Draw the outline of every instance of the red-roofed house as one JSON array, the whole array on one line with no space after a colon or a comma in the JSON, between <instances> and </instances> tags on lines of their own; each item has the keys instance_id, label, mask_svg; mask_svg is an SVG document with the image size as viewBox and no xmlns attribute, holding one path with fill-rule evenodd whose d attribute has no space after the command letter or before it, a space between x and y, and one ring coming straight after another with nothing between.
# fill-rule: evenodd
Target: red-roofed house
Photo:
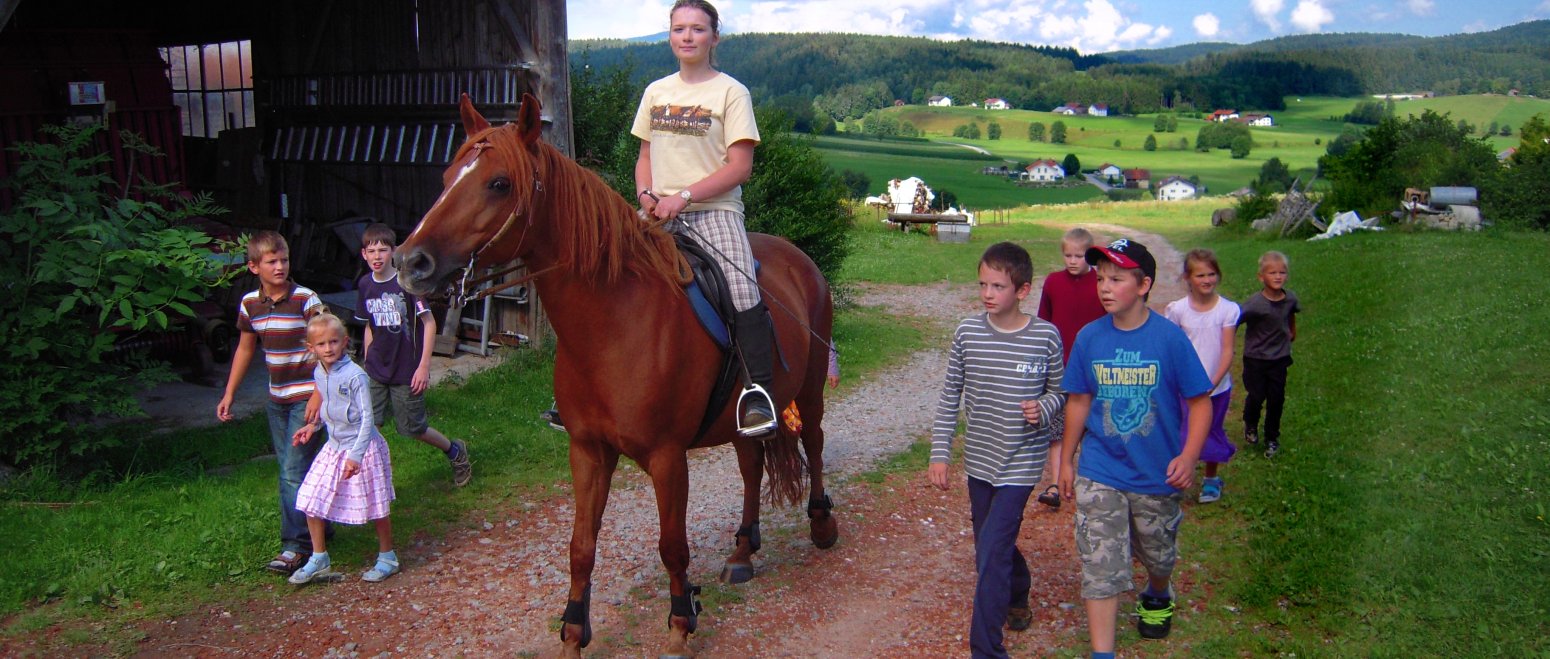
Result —
<instances>
[{"instance_id":1,"label":"red-roofed house","mask_svg":"<svg viewBox=\"0 0 1550 659\"><path fill-rule=\"evenodd\" d=\"M1123 170L1117 165L1110 163L1105 163L1095 170L1098 176L1106 180L1119 181L1123 179Z\"/></svg>"},{"instance_id":2,"label":"red-roofed house","mask_svg":"<svg viewBox=\"0 0 1550 659\"><path fill-rule=\"evenodd\" d=\"M1123 171L1126 188L1143 189L1149 187L1150 181L1150 174L1149 170L1140 168L1136 168Z\"/></svg>"},{"instance_id":3,"label":"red-roofed house","mask_svg":"<svg viewBox=\"0 0 1550 659\"><path fill-rule=\"evenodd\" d=\"M1233 109L1218 109L1206 117L1208 121L1219 122L1225 122L1240 117L1239 113Z\"/></svg>"},{"instance_id":4,"label":"red-roofed house","mask_svg":"<svg viewBox=\"0 0 1550 659\"><path fill-rule=\"evenodd\" d=\"M1099 103L1088 106L1087 114L1094 116L1108 116L1109 112L1108 106L1106 104Z\"/></svg>"},{"instance_id":5,"label":"red-roofed house","mask_svg":"<svg viewBox=\"0 0 1550 659\"><path fill-rule=\"evenodd\" d=\"M984 107L988 110L1004 110L1011 109L1009 105L1004 99L998 98L989 98L984 101Z\"/></svg>"},{"instance_id":6,"label":"red-roofed house","mask_svg":"<svg viewBox=\"0 0 1550 659\"><path fill-rule=\"evenodd\" d=\"M1052 113L1070 116L1083 115L1087 114L1087 106L1075 102L1071 102L1053 109Z\"/></svg>"},{"instance_id":7,"label":"red-roofed house","mask_svg":"<svg viewBox=\"0 0 1550 659\"><path fill-rule=\"evenodd\" d=\"M1023 177L1024 181L1049 182L1064 180L1065 173L1059 162L1051 159L1042 159L1033 162L1026 167Z\"/></svg>"}]
</instances>

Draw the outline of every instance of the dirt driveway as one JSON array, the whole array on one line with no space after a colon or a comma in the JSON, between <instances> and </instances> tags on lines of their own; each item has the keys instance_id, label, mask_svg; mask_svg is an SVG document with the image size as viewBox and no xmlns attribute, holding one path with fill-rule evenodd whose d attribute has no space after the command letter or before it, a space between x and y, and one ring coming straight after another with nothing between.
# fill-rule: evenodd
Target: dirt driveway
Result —
<instances>
[{"instance_id":1,"label":"dirt driveway","mask_svg":"<svg viewBox=\"0 0 1550 659\"><path fill-rule=\"evenodd\" d=\"M741 486L731 448L704 451L692 456L689 519L692 581L705 585L706 610L691 646L702 656L940 657L965 655L974 575L972 540L961 470L946 493L926 484L924 466L878 480L855 478L927 434L945 364L945 348L929 349L831 399L825 426L841 542L830 550L813 549L802 510L765 509L763 550L755 558L757 578L739 587L716 585L716 577L733 543ZM350 581L297 591L277 580L272 597L204 606L181 618L140 623L143 656L549 656L559 647L557 620L565 601L572 502L564 493L549 500L513 504L443 538L412 543L400 550L406 570L383 585ZM657 517L649 483L637 469L621 464L603 523L593 597L594 639L587 656L654 656L665 637L668 599L656 548ZM1069 504L1056 511L1030 503L1019 543L1034 571L1034 627L1007 636L1013 656L1044 656L1059 648L1081 648L1085 621L1080 601ZM930 319L945 339L958 319L979 311L972 286L864 286L860 302ZM1162 275L1152 298L1156 307L1183 294L1177 279L1180 255L1157 236L1123 230L1152 247ZM41 638L0 640L0 654L51 651ZM1205 606L1203 593L1191 600L1193 569L1181 565L1179 589L1191 609ZM1171 640L1147 646L1159 654L1188 653ZM92 652L90 647L70 646L69 653ZM1111 236L1119 227L1093 227Z\"/></svg>"}]
</instances>

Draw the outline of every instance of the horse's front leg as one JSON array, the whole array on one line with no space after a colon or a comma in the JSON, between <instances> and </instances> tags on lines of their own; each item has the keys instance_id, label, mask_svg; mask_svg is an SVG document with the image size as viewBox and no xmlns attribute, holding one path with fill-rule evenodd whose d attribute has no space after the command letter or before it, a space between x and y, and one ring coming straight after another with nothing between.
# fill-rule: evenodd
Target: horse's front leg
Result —
<instances>
[{"instance_id":1,"label":"horse's front leg","mask_svg":"<svg viewBox=\"0 0 1550 659\"><path fill-rule=\"evenodd\" d=\"M737 584L751 580L754 575L752 557L760 548L761 541L759 533L760 503L763 469L763 445L760 440L739 439L733 441L737 455L739 468L744 485L742 515L735 537L735 550L727 559L720 577L723 582Z\"/></svg>"},{"instance_id":2,"label":"horse's front leg","mask_svg":"<svg viewBox=\"0 0 1550 659\"><path fill-rule=\"evenodd\" d=\"M580 651L591 641L590 610L591 577L595 564L597 540L609 493L611 479L617 465L620 452L603 441L577 439L574 435L570 444L570 459L576 508L570 550L571 583L566 608L562 618L561 638L563 643L562 654L569 657L580 657Z\"/></svg>"},{"instance_id":3,"label":"horse's front leg","mask_svg":"<svg viewBox=\"0 0 1550 659\"><path fill-rule=\"evenodd\" d=\"M662 447L651 456L646 467L653 481L660 521L659 553L670 580L671 608L669 619L669 636L661 653L661 657L687 657L692 655L688 645L688 636L696 631L698 614L701 608L697 597L699 588L688 583L687 572L690 560L686 526L688 494L688 474L687 457L683 447Z\"/></svg>"}]
</instances>

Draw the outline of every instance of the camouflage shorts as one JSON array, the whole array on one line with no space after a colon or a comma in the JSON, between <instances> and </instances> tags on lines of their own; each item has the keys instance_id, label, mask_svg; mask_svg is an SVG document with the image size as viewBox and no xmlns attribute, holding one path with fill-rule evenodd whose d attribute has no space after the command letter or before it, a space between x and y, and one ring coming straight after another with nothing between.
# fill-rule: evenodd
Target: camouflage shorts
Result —
<instances>
[{"instance_id":1,"label":"camouflage shorts","mask_svg":"<svg viewBox=\"0 0 1550 659\"><path fill-rule=\"evenodd\" d=\"M1133 588L1131 556L1133 550L1150 575L1171 575L1177 558L1177 532L1182 519L1181 494L1151 495L1120 491L1110 486L1080 477L1075 480L1075 540L1082 563L1082 598L1087 599L1104 599L1116 596Z\"/></svg>"}]
</instances>

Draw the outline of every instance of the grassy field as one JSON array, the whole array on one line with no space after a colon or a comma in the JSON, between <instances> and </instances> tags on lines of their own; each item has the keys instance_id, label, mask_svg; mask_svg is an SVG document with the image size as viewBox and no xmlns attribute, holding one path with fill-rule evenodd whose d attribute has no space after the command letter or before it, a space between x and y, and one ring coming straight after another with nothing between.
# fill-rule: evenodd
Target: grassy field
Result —
<instances>
[{"instance_id":1,"label":"grassy field","mask_svg":"<svg viewBox=\"0 0 1550 659\"><path fill-rule=\"evenodd\" d=\"M1005 181L977 174L984 163L969 162L956 144L968 144L989 151L1001 162L1024 162L1045 158L1062 161L1067 153L1076 155L1086 171L1106 163L1150 169L1155 181L1169 175L1198 176L1210 195L1221 195L1249 184L1267 159L1278 157L1298 176L1309 179L1329 143L1347 127L1341 119L1361 98L1287 97L1287 110L1275 112L1276 127L1253 127L1255 146L1247 158L1233 160L1225 149L1202 154L1191 149L1196 135L1205 122L1201 119L1179 118L1177 132L1152 133L1155 115L1128 117L1062 117L1048 112L1019 110L993 111L967 107L944 108L909 106L885 110L914 125L942 145L916 142L877 142L828 138L817 142L826 160L837 169L853 169L867 174L872 179L873 195L881 192L887 179L918 175L934 188L950 189L972 207L1003 208L1024 204L1059 204L1083 201L1098 195L1070 190L1022 190ZM1446 113L1484 129L1492 120L1514 126L1514 136L1489 138L1497 150L1518 144L1517 127L1536 113L1550 113L1550 101L1520 97L1473 95L1397 102L1396 110L1404 115L1428 109ZM1027 125L1038 121L1048 128L1056 119L1067 124L1067 144L1027 141ZM957 126L975 121L983 131L992 119L1002 126L1003 138L971 140L950 137ZM1149 152L1142 148L1147 135L1155 135L1159 149ZM888 144L867 150L846 144ZM1181 148L1181 137L1191 146Z\"/></svg>"},{"instance_id":2,"label":"grassy field","mask_svg":"<svg viewBox=\"0 0 1550 659\"><path fill-rule=\"evenodd\" d=\"M983 247L999 239L1016 239L1033 249L1038 272L1053 268L1053 236L1072 223L1117 223L1163 234L1179 249L1202 245L1216 250L1224 268L1223 294L1241 301L1259 287L1253 275L1258 254L1274 248L1290 255L1291 288L1303 299L1280 456L1269 462L1246 445L1223 471L1227 496L1209 507L1189 503L1181 535L1182 573L1192 582L1167 645L1141 642L1128 624L1121 624L1120 653L1208 656L1545 656L1550 650L1550 502L1550 416L1539 403L1550 398L1550 347L1524 332L1550 323L1550 308L1518 302L1538 295L1534 278L1479 276L1480 263L1515 263L1515 271L1537 272L1550 267L1550 236L1536 233L1445 234L1398 231L1350 236L1323 242L1279 241L1231 228L1214 230L1201 220L1209 202L1086 204L1031 210L1008 226L977 228L969 245L938 245L893 232L864 237L862 254L899 254L898 260L861 257L847 264L847 272L888 281L915 282L927 270L957 281ZM1231 437L1240 436L1241 387L1227 425ZM1061 656L1084 656L1085 644L1062 649Z\"/></svg>"},{"instance_id":3,"label":"grassy field","mask_svg":"<svg viewBox=\"0 0 1550 659\"><path fill-rule=\"evenodd\" d=\"M952 191L961 204L971 209L1012 208L1026 205L1075 203L1100 197L1102 193L1092 186L1057 188L1020 186L1003 177L982 174L981 170L988 165L999 166L1003 161L968 160L874 153L826 148L820 146L824 159L835 171L852 170L866 174L871 182L869 193L875 195L883 193L889 180L915 176L925 180L932 189ZM973 153L961 147L952 146L948 148Z\"/></svg>"}]
</instances>

